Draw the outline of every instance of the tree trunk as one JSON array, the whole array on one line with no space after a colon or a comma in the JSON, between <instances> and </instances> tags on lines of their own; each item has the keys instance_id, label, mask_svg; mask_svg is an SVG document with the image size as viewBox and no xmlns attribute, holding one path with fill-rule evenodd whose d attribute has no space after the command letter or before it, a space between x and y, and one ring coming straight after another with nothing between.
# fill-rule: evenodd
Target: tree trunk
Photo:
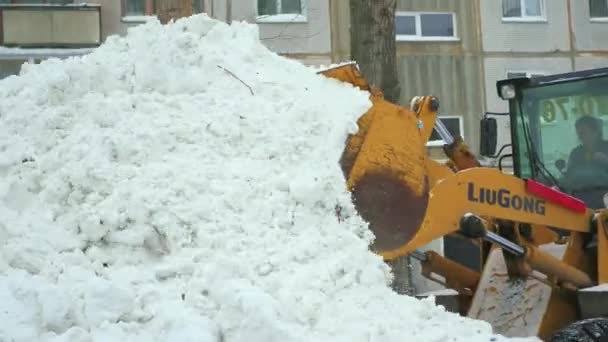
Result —
<instances>
[{"instance_id":1,"label":"tree trunk","mask_svg":"<svg viewBox=\"0 0 608 342\"><path fill-rule=\"evenodd\" d=\"M396 0L350 0L350 16L351 26L350 30L351 44L351 59L356 61L363 75L369 83L381 89L386 99L394 103L399 103L400 97L400 88L396 62L396 46L395 23ZM401 294L412 294L411 282L409 268L409 259L405 256L386 263L392 268L394 278L392 285L393 290Z\"/></svg>"},{"instance_id":2,"label":"tree trunk","mask_svg":"<svg viewBox=\"0 0 608 342\"><path fill-rule=\"evenodd\" d=\"M386 99L395 103L399 103L400 89L396 61L395 15L396 5L396 0L350 0L351 36L351 58L358 63L362 73L369 83L378 87L382 90Z\"/></svg>"}]
</instances>

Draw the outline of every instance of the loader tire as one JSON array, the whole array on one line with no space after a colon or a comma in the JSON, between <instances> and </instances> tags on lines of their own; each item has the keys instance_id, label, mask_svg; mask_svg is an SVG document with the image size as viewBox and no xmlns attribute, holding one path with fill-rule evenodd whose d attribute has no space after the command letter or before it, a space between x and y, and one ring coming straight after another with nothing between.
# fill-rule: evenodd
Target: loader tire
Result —
<instances>
[{"instance_id":1,"label":"loader tire","mask_svg":"<svg viewBox=\"0 0 608 342\"><path fill-rule=\"evenodd\" d=\"M551 337L550 342L608 342L608 318L598 317L600 318L592 318L579 321L573 323L558 331Z\"/></svg>"}]
</instances>

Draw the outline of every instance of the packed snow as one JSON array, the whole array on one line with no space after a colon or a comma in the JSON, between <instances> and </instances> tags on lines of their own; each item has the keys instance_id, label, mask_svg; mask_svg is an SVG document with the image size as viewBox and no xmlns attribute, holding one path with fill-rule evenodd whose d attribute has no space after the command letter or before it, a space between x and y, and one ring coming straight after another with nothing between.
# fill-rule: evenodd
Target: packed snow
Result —
<instances>
[{"instance_id":1,"label":"packed snow","mask_svg":"<svg viewBox=\"0 0 608 342\"><path fill-rule=\"evenodd\" d=\"M608 292L608 283L603 284L597 285L596 286L583 289L580 291L595 292Z\"/></svg>"},{"instance_id":2,"label":"packed snow","mask_svg":"<svg viewBox=\"0 0 608 342\"><path fill-rule=\"evenodd\" d=\"M223 341L228 342L263 341L500 341L487 323L463 318L434 305L432 298L423 300L397 295L389 289L390 271L380 258L367 249L373 236L354 211L338 163L346 135L356 130L355 120L370 107L367 94L351 86L316 74L312 69L272 53L259 43L257 26L239 22L229 25L198 15L163 27L157 20L130 29L126 37L113 37L89 55L24 66L22 74L0 80L0 341Z\"/></svg>"}]
</instances>

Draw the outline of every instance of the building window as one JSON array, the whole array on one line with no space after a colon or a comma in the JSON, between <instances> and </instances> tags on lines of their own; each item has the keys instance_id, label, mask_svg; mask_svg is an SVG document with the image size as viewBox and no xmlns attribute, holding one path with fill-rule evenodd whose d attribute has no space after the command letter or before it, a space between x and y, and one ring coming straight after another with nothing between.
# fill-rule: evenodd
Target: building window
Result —
<instances>
[{"instance_id":1,"label":"building window","mask_svg":"<svg viewBox=\"0 0 608 342\"><path fill-rule=\"evenodd\" d=\"M123 16L137 16L152 15L154 12L154 2L147 0L124 0L124 5Z\"/></svg>"},{"instance_id":2,"label":"building window","mask_svg":"<svg viewBox=\"0 0 608 342\"><path fill-rule=\"evenodd\" d=\"M463 123L462 116L441 116L436 119L442 120L441 121L452 135L454 137L458 136L462 136L464 139L463 128ZM430 147L435 146L443 146L445 143L434 128L429 139L426 145Z\"/></svg>"},{"instance_id":3,"label":"building window","mask_svg":"<svg viewBox=\"0 0 608 342\"><path fill-rule=\"evenodd\" d=\"M456 32L456 22L454 13L423 13L397 12L395 19L396 39L399 41L415 41L454 40L458 40Z\"/></svg>"},{"instance_id":4,"label":"building window","mask_svg":"<svg viewBox=\"0 0 608 342\"><path fill-rule=\"evenodd\" d=\"M530 21L545 21L545 5L544 0L502 0L503 10L503 20Z\"/></svg>"},{"instance_id":5,"label":"building window","mask_svg":"<svg viewBox=\"0 0 608 342\"><path fill-rule=\"evenodd\" d=\"M278 23L301 22L306 22L306 0L257 0L257 22Z\"/></svg>"},{"instance_id":6,"label":"building window","mask_svg":"<svg viewBox=\"0 0 608 342\"><path fill-rule=\"evenodd\" d=\"M539 72L535 72L515 71L508 71L507 73L507 77L508 79L521 78L534 78L544 76L544 73Z\"/></svg>"},{"instance_id":7,"label":"building window","mask_svg":"<svg viewBox=\"0 0 608 342\"><path fill-rule=\"evenodd\" d=\"M604 19L608 20L608 0L589 0L589 4L590 16L591 19Z\"/></svg>"}]
</instances>

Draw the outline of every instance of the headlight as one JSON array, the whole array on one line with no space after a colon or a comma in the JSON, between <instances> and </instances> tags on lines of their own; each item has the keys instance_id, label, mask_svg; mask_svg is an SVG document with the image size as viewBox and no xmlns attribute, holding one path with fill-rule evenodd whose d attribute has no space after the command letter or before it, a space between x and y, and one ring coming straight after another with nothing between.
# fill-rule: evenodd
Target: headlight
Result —
<instances>
[{"instance_id":1,"label":"headlight","mask_svg":"<svg viewBox=\"0 0 608 342\"><path fill-rule=\"evenodd\" d=\"M501 86L501 98L505 100L509 100L515 98L516 94L515 88L513 84L505 84Z\"/></svg>"}]
</instances>

